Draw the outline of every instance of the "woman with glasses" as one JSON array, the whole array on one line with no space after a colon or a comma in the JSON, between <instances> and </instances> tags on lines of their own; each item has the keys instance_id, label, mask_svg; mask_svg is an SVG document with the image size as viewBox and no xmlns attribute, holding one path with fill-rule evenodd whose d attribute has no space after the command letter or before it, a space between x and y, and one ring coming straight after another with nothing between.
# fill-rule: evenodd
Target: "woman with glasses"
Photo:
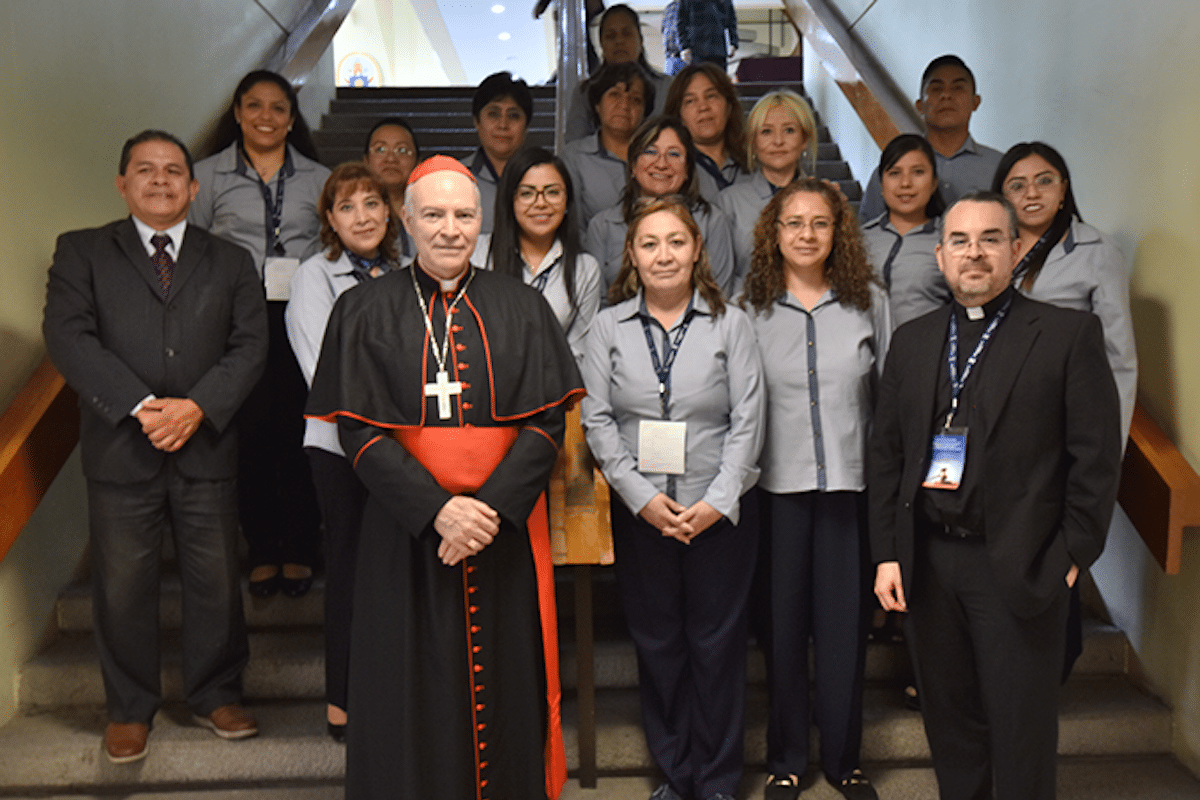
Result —
<instances>
[{"instance_id":1,"label":"woman with glasses","mask_svg":"<svg viewBox=\"0 0 1200 800\"><path fill-rule=\"evenodd\" d=\"M667 780L651 796L652 800L732 800L743 768L748 598L755 564L756 535L738 527L741 498L755 483L765 398L754 335L744 311L727 305L711 273L699 226L681 197L662 197L640 204L632 214L620 271L608 294L613 305L596 315L582 368L587 394L582 403L583 424L592 453L614 493L611 505L617 586L637 653L643 724L648 747Z\"/></svg>"},{"instance_id":2,"label":"woman with glasses","mask_svg":"<svg viewBox=\"0 0 1200 800\"><path fill-rule=\"evenodd\" d=\"M378 173L359 161L340 165L331 174L320 195L321 241L326 249L302 263L293 277L286 315L288 337L307 383L311 386L328 320L336 299L344 292L384 274L399 265L395 245L398 220L389 203L389 192ZM360 524L367 493L346 459L334 423L307 418L304 441L325 529L325 662L328 733L337 741L345 740L351 613Z\"/></svg>"},{"instance_id":3,"label":"woman with glasses","mask_svg":"<svg viewBox=\"0 0 1200 800\"><path fill-rule=\"evenodd\" d=\"M580 234L585 233L587 220L619 201L624 186L630 141L643 120L650 115L654 102L654 88L644 70L635 62L607 64L588 81L588 98L599 131L567 144L561 154L578 192Z\"/></svg>"},{"instance_id":4,"label":"woman with glasses","mask_svg":"<svg viewBox=\"0 0 1200 800\"><path fill-rule=\"evenodd\" d=\"M621 201L592 218L588 224L584 248L600 262L603 290L607 291L621 269L628 224L638 202L645 199L679 195L698 224L715 280L727 297L731 290L734 271L731 231L728 219L721 210L704 199L700 194L690 136L682 121L675 117L659 116L646 121L634 135L630 143L625 186Z\"/></svg>"},{"instance_id":5,"label":"woman with glasses","mask_svg":"<svg viewBox=\"0 0 1200 800\"><path fill-rule=\"evenodd\" d=\"M531 147L519 151L512 157L501 178L494 211L495 228L489 244L488 261L494 271L512 276L539 290L553 309L577 360L581 360L586 334L600 304L600 273L597 260L580 248L572 179L562 161L542 148Z\"/></svg>"},{"instance_id":6,"label":"woman with glasses","mask_svg":"<svg viewBox=\"0 0 1200 800\"><path fill-rule=\"evenodd\" d=\"M723 69L710 62L691 64L676 75L670 86L663 113L681 118L692 137L702 196L711 202L717 202L718 193L748 178L745 118L737 91Z\"/></svg>"},{"instance_id":7,"label":"woman with glasses","mask_svg":"<svg viewBox=\"0 0 1200 800\"><path fill-rule=\"evenodd\" d=\"M1075 201L1067 165L1058 151L1043 142L1017 143L1002 156L993 180L993 190L1004 195L1016 207L1021 259L1013 274L1018 290L1032 298L1056 305L1090 311L1100 318L1104 332L1108 358L1120 395L1123 436L1128 433L1136 395L1137 361L1130 310L1128 266L1122 253L1109 237L1083 222Z\"/></svg>"},{"instance_id":8,"label":"woman with glasses","mask_svg":"<svg viewBox=\"0 0 1200 800\"><path fill-rule=\"evenodd\" d=\"M887 298L876 282L859 237L857 219L840 190L821 181L804 177L778 191L765 207L756 226L754 257L740 302L750 310L767 389L766 435L760 460L761 564L769 610L764 640L769 692L766 800L796 800L809 760L809 731L814 721L820 736L819 764L830 784L850 800L872 800L877 794L859 769L866 636L873 578L866 539L864 458L876 384L890 340L891 323ZM815 672L810 703L809 642L813 645Z\"/></svg>"},{"instance_id":9,"label":"woman with glasses","mask_svg":"<svg viewBox=\"0 0 1200 800\"><path fill-rule=\"evenodd\" d=\"M269 344L267 369L239 411L239 457L238 480L240 526L249 546L249 593L263 599L280 591L296 598L308 592L319 545L319 512L302 444L304 434L303 409L308 391L285 331L284 314L291 277L301 260L319 252L321 222L316 205L330 170L319 164L308 128L298 108L296 94L288 80L273 72L256 71L247 74L235 89L231 106L217 126L217 152L196 164L195 175L200 188L189 210L188 222L242 245L250 252L264 281L268 304Z\"/></svg>"},{"instance_id":10,"label":"woman with glasses","mask_svg":"<svg viewBox=\"0 0 1200 800\"><path fill-rule=\"evenodd\" d=\"M876 273L887 292L894 325L897 326L951 302L951 293L937 264L935 248L939 241L937 219L946 208L940 192L933 149L924 137L914 134L903 134L893 139L882 151L878 171L886 212L863 225L863 239Z\"/></svg>"},{"instance_id":11,"label":"woman with glasses","mask_svg":"<svg viewBox=\"0 0 1200 800\"><path fill-rule=\"evenodd\" d=\"M420 153L414 132L407 121L398 117L382 119L372 128L367 137L363 160L377 175L388 193L392 218L399 221L408 178L420 158ZM395 224L397 252L402 260L409 260L415 257L415 250L402 225Z\"/></svg>"},{"instance_id":12,"label":"woman with glasses","mask_svg":"<svg viewBox=\"0 0 1200 800\"><path fill-rule=\"evenodd\" d=\"M738 182L720 192L717 202L730 219L733 234L735 261L735 292L740 290L741 282L749 270L754 242L754 228L764 206L777 191L799 177L806 171L812 175L815 171L817 152L817 134L814 116L806 101L800 95L788 90L776 90L765 95L755 104L748 117L748 160L752 173L749 180Z\"/></svg>"}]
</instances>

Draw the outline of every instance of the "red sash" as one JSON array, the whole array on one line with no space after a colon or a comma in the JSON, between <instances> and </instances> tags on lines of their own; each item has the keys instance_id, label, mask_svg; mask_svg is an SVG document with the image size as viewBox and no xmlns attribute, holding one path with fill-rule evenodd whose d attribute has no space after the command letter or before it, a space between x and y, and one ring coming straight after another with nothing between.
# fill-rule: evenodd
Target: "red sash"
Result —
<instances>
[{"instance_id":1,"label":"red sash","mask_svg":"<svg viewBox=\"0 0 1200 800\"><path fill-rule=\"evenodd\" d=\"M443 489L454 494L476 491L483 485L507 454L521 431L515 427L408 427L393 430L392 436L428 470ZM547 796L553 800L559 796L566 781L567 769L561 726L561 695L558 656L556 606L546 496L543 491L526 523L536 571L547 687L548 723L545 747L545 775Z\"/></svg>"}]
</instances>

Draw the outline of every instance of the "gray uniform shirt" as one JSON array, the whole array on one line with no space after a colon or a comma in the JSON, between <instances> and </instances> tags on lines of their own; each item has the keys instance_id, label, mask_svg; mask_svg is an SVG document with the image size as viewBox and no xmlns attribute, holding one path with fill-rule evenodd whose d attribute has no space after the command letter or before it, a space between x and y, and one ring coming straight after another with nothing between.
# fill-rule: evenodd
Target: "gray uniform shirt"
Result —
<instances>
[{"instance_id":1,"label":"gray uniform shirt","mask_svg":"<svg viewBox=\"0 0 1200 800\"><path fill-rule=\"evenodd\" d=\"M811 491L862 491L865 487L865 455L876 385L883 368L892 328L886 295L876 286L871 286L871 309L866 311L840 303L833 292L827 290L810 312L788 292L764 312L751 312L767 391L766 436L759 464L762 470L759 486L777 494Z\"/></svg>"},{"instance_id":2,"label":"gray uniform shirt","mask_svg":"<svg viewBox=\"0 0 1200 800\"><path fill-rule=\"evenodd\" d=\"M774 193L774 189L761 170L756 170L753 174L721 191L718 197L718 204L729 218L731 227L735 267L734 292L739 292L750 267L754 242L754 227L763 209Z\"/></svg>"},{"instance_id":3,"label":"gray uniform shirt","mask_svg":"<svg viewBox=\"0 0 1200 800\"><path fill-rule=\"evenodd\" d=\"M489 234L493 231L494 219L494 210L499 176L495 174L493 166L482 148L478 148L474 154L460 159L460 163L467 167L475 177L480 194L481 212L481 227L480 232Z\"/></svg>"},{"instance_id":4,"label":"gray uniform shirt","mask_svg":"<svg viewBox=\"0 0 1200 800\"><path fill-rule=\"evenodd\" d=\"M617 205L607 209L591 219L585 239L585 250L593 255L600 263L603 296L620 271L627 229L621 207ZM714 278L728 298L732 290L734 267L731 232L728 219L718 206L710 206L707 211L699 211L694 214L708 253Z\"/></svg>"},{"instance_id":5,"label":"gray uniform shirt","mask_svg":"<svg viewBox=\"0 0 1200 800\"><path fill-rule=\"evenodd\" d=\"M597 128L594 122L592 113L588 106L586 92L576 91L573 96L568 107L568 113L565 125L564 140L570 142L596 132ZM655 96L651 116L662 114L672 77L655 71L650 76L650 82L654 88Z\"/></svg>"},{"instance_id":6,"label":"gray uniform shirt","mask_svg":"<svg viewBox=\"0 0 1200 800\"><path fill-rule=\"evenodd\" d=\"M657 494L666 490L668 476L638 471L638 431L641 420L661 420L658 384L641 319L649 323L661 361L666 336L672 337L687 318L691 320L671 371L669 416L687 423L685 474L677 476L675 499L686 507L702 500L736 524L739 518L739 498L754 485L758 475L757 461L762 444L765 401L759 357L749 319L738 307L728 305L723 315L714 316L697 291L693 293L692 306L667 332L650 316L640 294L599 312L589 334L582 372L588 394L582 401L581 417L589 448L610 485L635 515Z\"/></svg>"},{"instance_id":7,"label":"gray uniform shirt","mask_svg":"<svg viewBox=\"0 0 1200 800\"><path fill-rule=\"evenodd\" d=\"M618 204L626 184L626 163L607 151L600 141L600 134L596 133L566 144L560 155L570 174L577 203L578 216L581 235L586 234L588 221L605 209Z\"/></svg>"},{"instance_id":8,"label":"gray uniform shirt","mask_svg":"<svg viewBox=\"0 0 1200 800\"><path fill-rule=\"evenodd\" d=\"M887 289L892 321L895 327L949 303L953 296L937 264L935 250L939 240L936 220L931 220L902 236L891 223L886 212L862 227L863 241L876 274Z\"/></svg>"},{"instance_id":9,"label":"gray uniform shirt","mask_svg":"<svg viewBox=\"0 0 1200 800\"><path fill-rule=\"evenodd\" d=\"M1027 296L1053 305L1092 312L1098 316L1103 328L1107 358L1112 368L1120 399L1123 443L1130 427L1137 389L1137 357L1130 311L1128 266L1122 253L1113 240L1087 224L1074 219L1065 238L1052 248L1030 291L1023 291Z\"/></svg>"},{"instance_id":10,"label":"gray uniform shirt","mask_svg":"<svg viewBox=\"0 0 1200 800\"><path fill-rule=\"evenodd\" d=\"M994 174L1003 153L977 143L969 135L962 147L953 155L947 158L935 150L936 168L940 184L941 195L948 205L969 191L990 188ZM887 210L882 197L879 171L877 167L872 173L859 206L859 220L872 220Z\"/></svg>"},{"instance_id":11,"label":"gray uniform shirt","mask_svg":"<svg viewBox=\"0 0 1200 800\"><path fill-rule=\"evenodd\" d=\"M261 276L266 255L269 210L266 206L258 174L241 159L236 143L195 164L194 172L199 185L198 193L189 210L188 221L217 235L240 244L252 254L256 268ZM320 250L320 220L317 209L320 194L330 171L322 165L305 157L288 144L284 171L291 165L291 173L284 173L284 198L279 239L288 257L306 259ZM267 183L273 201L276 196L278 175Z\"/></svg>"}]
</instances>

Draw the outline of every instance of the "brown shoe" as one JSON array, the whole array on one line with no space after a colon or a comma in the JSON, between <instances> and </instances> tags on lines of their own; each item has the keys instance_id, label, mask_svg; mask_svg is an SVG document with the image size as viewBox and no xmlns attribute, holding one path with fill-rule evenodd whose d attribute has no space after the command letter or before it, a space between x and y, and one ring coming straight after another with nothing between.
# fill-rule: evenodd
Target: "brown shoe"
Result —
<instances>
[{"instance_id":1,"label":"brown shoe","mask_svg":"<svg viewBox=\"0 0 1200 800\"><path fill-rule=\"evenodd\" d=\"M111 762L117 764L131 763L146 757L149 728L148 724L138 723L124 723L110 722L106 728L104 736L104 746L108 757Z\"/></svg>"},{"instance_id":2,"label":"brown shoe","mask_svg":"<svg viewBox=\"0 0 1200 800\"><path fill-rule=\"evenodd\" d=\"M237 704L229 704L215 709L208 717L193 715L196 723L211 730L219 737L230 740L241 739L255 736L258 732L256 721L243 707Z\"/></svg>"}]
</instances>

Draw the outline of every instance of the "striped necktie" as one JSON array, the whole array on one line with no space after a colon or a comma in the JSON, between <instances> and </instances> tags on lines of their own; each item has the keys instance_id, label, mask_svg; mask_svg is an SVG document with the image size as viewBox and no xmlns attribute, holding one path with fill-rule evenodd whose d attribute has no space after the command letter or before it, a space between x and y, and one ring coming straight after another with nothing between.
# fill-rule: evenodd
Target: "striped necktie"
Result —
<instances>
[{"instance_id":1,"label":"striped necktie","mask_svg":"<svg viewBox=\"0 0 1200 800\"><path fill-rule=\"evenodd\" d=\"M151 258L164 298L169 296L170 289L175 265L175 261L167 251L167 247L171 242L170 236L162 233L157 233L149 239L155 250Z\"/></svg>"}]
</instances>

